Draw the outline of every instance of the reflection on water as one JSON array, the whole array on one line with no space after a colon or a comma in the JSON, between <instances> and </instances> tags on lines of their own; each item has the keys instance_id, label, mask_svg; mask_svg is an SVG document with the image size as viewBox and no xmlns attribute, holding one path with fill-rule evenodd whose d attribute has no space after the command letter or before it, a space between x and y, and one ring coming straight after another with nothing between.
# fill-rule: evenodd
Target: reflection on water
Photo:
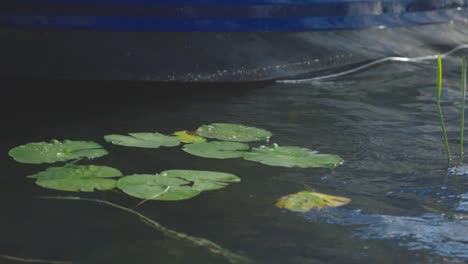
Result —
<instances>
[{"instance_id":1,"label":"reflection on water","mask_svg":"<svg viewBox=\"0 0 468 264\"><path fill-rule=\"evenodd\" d=\"M459 202L456 208L455 209L456 212L464 213L468 213L468 193L466 193L459 196Z\"/></svg>"},{"instance_id":2,"label":"reflection on water","mask_svg":"<svg viewBox=\"0 0 468 264\"><path fill-rule=\"evenodd\" d=\"M309 213L306 217L312 221L321 221L329 224L346 225L355 225L357 229L353 232L355 236L362 239L393 239L399 241L399 245L403 246L411 250L428 250L436 254L449 257L468 259L468 220L454 220L441 215L431 214L427 214L417 217L366 214L359 210L333 209L326 209L319 212L315 212Z\"/></svg>"}]
</instances>

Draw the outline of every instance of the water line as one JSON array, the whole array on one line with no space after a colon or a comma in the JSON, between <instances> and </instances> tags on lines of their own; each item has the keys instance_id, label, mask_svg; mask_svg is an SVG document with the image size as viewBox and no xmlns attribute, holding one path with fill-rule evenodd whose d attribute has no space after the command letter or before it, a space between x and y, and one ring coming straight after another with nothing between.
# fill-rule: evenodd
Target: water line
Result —
<instances>
[{"instance_id":1,"label":"water line","mask_svg":"<svg viewBox=\"0 0 468 264\"><path fill-rule=\"evenodd\" d=\"M283 83L292 84L312 82L335 78L350 74L366 69L375 65L390 61L399 62L419 62L429 60L437 59L439 53L434 55L430 55L417 57L403 57L393 56L382 58L360 66L352 69L336 73L325 75L308 78L303 79L299 79L285 80L287 79L280 80L276 80L277 83ZM446 52L439 55L443 58L449 56L455 52L464 49L468 49L468 44L462 44Z\"/></svg>"}]
</instances>

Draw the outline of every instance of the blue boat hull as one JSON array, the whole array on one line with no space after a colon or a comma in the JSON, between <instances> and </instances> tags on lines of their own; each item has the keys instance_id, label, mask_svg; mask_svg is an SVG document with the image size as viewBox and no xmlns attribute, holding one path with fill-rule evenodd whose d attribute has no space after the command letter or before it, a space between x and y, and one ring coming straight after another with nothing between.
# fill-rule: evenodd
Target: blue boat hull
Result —
<instances>
[{"instance_id":1,"label":"blue boat hull","mask_svg":"<svg viewBox=\"0 0 468 264\"><path fill-rule=\"evenodd\" d=\"M201 32L305 31L367 28L381 26L396 26L431 23L440 23L465 19L468 0L198 0L103 0L99 1L83 0L16 0L0 2L0 26L30 28L67 29L84 30L158 32L191 31Z\"/></svg>"},{"instance_id":2,"label":"blue boat hull","mask_svg":"<svg viewBox=\"0 0 468 264\"><path fill-rule=\"evenodd\" d=\"M0 75L4 78L52 79L193 81L252 81L276 79L337 69L392 55L403 56L417 56L443 52L451 47L468 42L467 17L467 0L235 0L100 0L42 0L40 5L37 0L17 0L0 4Z\"/></svg>"}]
</instances>

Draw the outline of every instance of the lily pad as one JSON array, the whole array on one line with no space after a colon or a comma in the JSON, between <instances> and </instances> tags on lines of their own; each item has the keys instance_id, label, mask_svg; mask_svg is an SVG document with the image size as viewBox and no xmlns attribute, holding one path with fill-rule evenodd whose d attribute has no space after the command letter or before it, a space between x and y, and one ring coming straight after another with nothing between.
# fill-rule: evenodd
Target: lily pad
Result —
<instances>
[{"instance_id":1,"label":"lily pad","mask_svg":"<svg viewBox=\"0 0 468 264\"><path fill-rule=\"evenodd\" d=\"M117 180L109 178L114 177L118 177L123 175L119 170L105 166L97 166L91 165L87 166L81 165L69 165L62 167L51 167L43 171L28 177L36 179L36 184L46 188L64 191L75 191L92 192L95 190L107 190L115 188Z\"/></svg>"},{"instance_id":2,"label":"lily pad","mask_svg":"<svg viewBox=\"0 0 468 264\"><path fill-rule=\"evenodd\" d=\"M235 182L239 182L240 178L232 174L208 171L180 170L169 170L155 175L151 175L143 174L126 176L118 180L117 187L131 196L147 200L180 200L189 199L198 195L204 191L220 189L225 187L230 183Z\"/></svg>"},{"instance_id":3,"label":"lily pad","mask_svg":"<svg viewBox=\"0 0 468 264\"><path fill-rule=\"evenodd\" d=\"M233 158L238 158L243 156L245 152L241 151L250 149L247 144L235 142L231 142L211 141L213 142L208 142L192 144L188 144L184 146L183 151L184 151L190 154L206 158L224 159Z\"/></svg>"},{"instance_id":4,"label":"lily pad","mask_svg":"<svg viewBox=\"0 0 468 264\"><path fill-rule=\"evenodd\" d=\"M158 148L162 146L169 147L177 146L181 143L173 137L165 135L158 133L153 133L141 132L139 133L129 133L129 136L123 135L118 135L114 134L105 136L104 139L112 144L131 147L148 148Z\"/></svg>"},{"instance_id":5,"label":"lily pad","mask_svg":"<svg viewBox=\"0 0 468 264\"><path fill-rule=\"evenodd\" d=\"M327 195L325 194L314 192L302 191L295 194L288 195L280 198L276 204L277 207L287 209L296 212L307 212L313 209L319 209L327 207L337 207L345 205L351 202L351 199L343 197Z\"/></svg>"},{"instance_id":6,"label":"lily pad","mask_svg":"<svg viewBox=\"0 0 468 264\"><path fill-rule=\"evenodd\" d=\"M48 163L61 162L81 158L94 158L103 156L109 153L100 145L92 141L77 141L63 140L65 141L52 140L50 143L46 142L38 142L30 143L16 147L10 150L8 154L15 160L22 163L29 163L33 164Z\"/></svg>"},{"instance_id":7,"label":"lily pad","mask_svg":"<svg viewBox=\"0 0 468 264\"><path fill-rule=\"evenodd\" d=\"M200 136L208 138L212 138L225 141L246 142L265 140L272 136L271 132L266 130L248 126L238 124L218 123L214 123L209 125L204 125L198 128L196 132Z\"/></svg>"},{"instance_id":8,"label":"lily pad","mask_svg":"<svg viewBox=\"0 0 468 264\"><path fill-rule=\"evenodd\" d=\"M220 189L226 187L230 183L236 182L240 182L240 178L235 175L227 173L208 171L184 170L168 170L161 173L160 175L164 177L180 178L193 183L192 184L191 188L198 191L203 191Z\"/></svg>"},{"instance_id":9,"label":"lily pad","mask_svg":"<svg viewBox=\"0 0 468 264\"><path fill-rule=\"evenodd\" d=\"M117 187L130 196L147 200L180 200L189 199L200 194L200 191L192 189L190 182L182 179L157 175L137 174L139 175L130 175L119 179L117 183Z\"/></svg>"},{"instance_id":10,"label":"lily pad","mask_svg":"<svg viewBox=\"0 0 468 264\"><path fill-rule=\"evenodd\" d=\"M206 139L196 134L196 132L192 132L185 130L183 131L178 131L173 133L176 139L183 143L199 143L206 142Z\"/></svg>"},{"instance_id":11,"label":"lily pad","mask_svg":"<svg viewBox=\"0 0 468 264\"><path fill-rule=\"evenodd\" d=\"M270 147L262 146L257 148L253 148L250 153L249 151L242 157L247 160L259 162L271 166L294 167L308 168L311 167L318 167L333 168L342 163L342 159L339 156L330 154L320 154L316 151L313 151L306 148L287 146L280 147L275 144L274 146Z\"/></svg>"}]
</instances>

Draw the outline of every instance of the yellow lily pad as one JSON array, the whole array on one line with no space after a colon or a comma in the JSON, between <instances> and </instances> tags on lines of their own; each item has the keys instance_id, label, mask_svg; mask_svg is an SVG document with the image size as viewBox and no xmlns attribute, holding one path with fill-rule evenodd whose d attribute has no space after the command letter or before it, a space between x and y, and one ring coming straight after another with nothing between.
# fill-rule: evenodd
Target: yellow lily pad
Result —
<instances>
[{"instance_id":1,"label":"yellow lily pad","mask_svg":"<svg viewBox=\"0 0 468 264\"><path fill-rule=\"evenodd\" d=\"M345 205L351 202L351 199L343 197L328 195L320 193L307 191L302 191L297 193L288 195L280 198L276 204L277 207L287 209L296 212L307 212L313 209L321 209L327 207L337 207Z\"/></svg>"},{"instance_id":2,"label":"yellow lily pad","mask_svg":"<svg viewBox=\"0 0 468 264\"><path fill-rule=\"evenodd\" d=\"M206 139L197 135L196 132L192 132L185 130L181 131L178 131L173 133L176 139L183 143L199 143L206 142Z\"/></svg>"}]
</instances>

